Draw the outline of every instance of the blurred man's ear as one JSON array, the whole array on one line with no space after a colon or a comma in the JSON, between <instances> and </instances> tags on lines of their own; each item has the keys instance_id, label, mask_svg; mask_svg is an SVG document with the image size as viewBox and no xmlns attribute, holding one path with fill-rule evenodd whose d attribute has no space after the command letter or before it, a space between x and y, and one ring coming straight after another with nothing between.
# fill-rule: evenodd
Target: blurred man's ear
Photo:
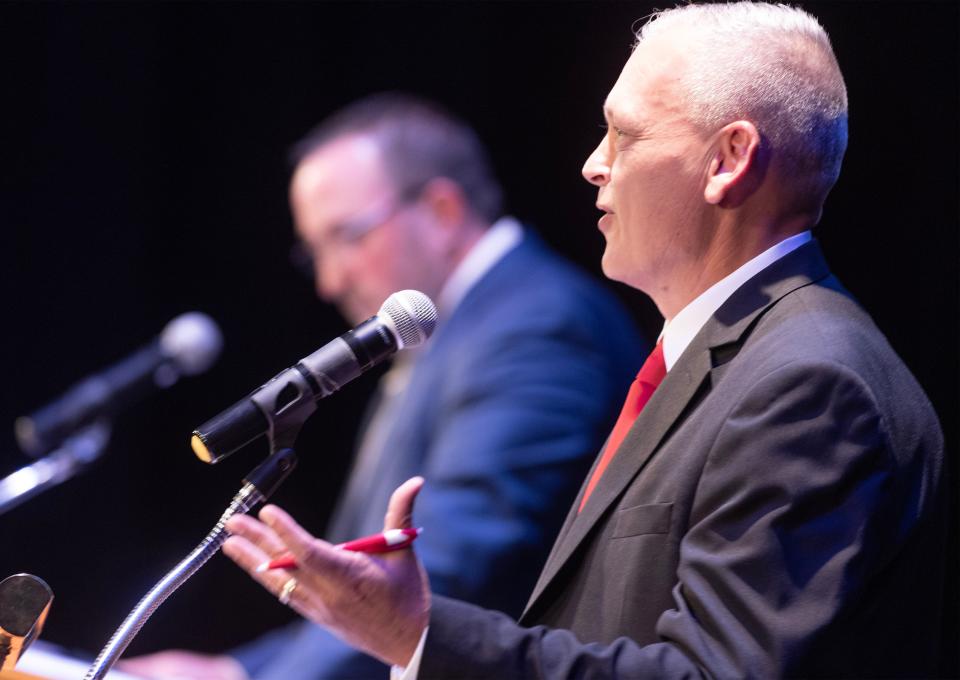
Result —
<instances>
[{"instance_id":1,"label":"blurred man's ear","mask_svg":"<svg viewBox=\"0 0 960 680\"><path fill-rule=\"evenodd\" d=\"M467 218L468 208L466 197L462 189L456 182L443 177L439 177L431 180L425 185L419 196L419 200L426 209L430 211L438 225L448 229L460 227Z\"/></svg>"},{"instance_id":2,"label":"blurred man's ear","mask_svg":"<svg viewBox=\"0 0 960 680\"><path fill-rule=\"evenodd\" d=\"M741 119L727 125L720 131L713 157L710 161L704 195L705 200L709 203L723 207L737 207L753 193L762 181L763 170L760 166L760 135L753 123Z\"/></svg>"}]
</instances>

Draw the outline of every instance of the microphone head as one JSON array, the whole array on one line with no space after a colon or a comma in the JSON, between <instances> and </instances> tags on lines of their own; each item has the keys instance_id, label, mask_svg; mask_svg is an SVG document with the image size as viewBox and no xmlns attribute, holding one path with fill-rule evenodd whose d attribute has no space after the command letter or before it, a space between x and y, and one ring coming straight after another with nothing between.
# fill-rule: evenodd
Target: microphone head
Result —
<instances>
[{"instance_id":1,"label":"microphone head","mask_svg":"<svg viewBox=\"0 0 960 680\"><path fill-rule=\"evenodd\" d=\"M423 293L415 290L404 290L391 294L380 308L377 317L393 329L398 341L398 349L413 347L420 345L430 337L436 326L438 315L436 307L429 297Z\"/></svg>"},{"instance_id":2,"label":"microphone head","mask_svg":"<svg viewBox=\"0 0 960 680\"><path fill-rule=\"evenodd\" d=\"M221 331L216 323L208 315L198 312L189 312L177 316L166 325L160 336L160 346L162 354L171 360L183 374L194 375L204 372L216 361L222 348L223 342Z\"/></svg>"}]
</instances>

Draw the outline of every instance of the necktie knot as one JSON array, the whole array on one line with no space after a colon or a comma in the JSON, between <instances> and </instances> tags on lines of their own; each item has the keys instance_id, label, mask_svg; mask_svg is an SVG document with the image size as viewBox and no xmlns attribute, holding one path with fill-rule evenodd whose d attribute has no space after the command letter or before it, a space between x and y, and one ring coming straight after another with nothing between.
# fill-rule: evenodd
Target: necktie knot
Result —
<instances>
[{"instance_id":1,"label":"necktie knot","mask_svg":"<svg viewBox=\"0 0 960 680\"><path fill-rule=\"evenodd\" d=\"M657 387L666 375L666 368L661 341L657 343L654 349L644 363L637 375L636 381Z\"/></svg>"}]
</instances>

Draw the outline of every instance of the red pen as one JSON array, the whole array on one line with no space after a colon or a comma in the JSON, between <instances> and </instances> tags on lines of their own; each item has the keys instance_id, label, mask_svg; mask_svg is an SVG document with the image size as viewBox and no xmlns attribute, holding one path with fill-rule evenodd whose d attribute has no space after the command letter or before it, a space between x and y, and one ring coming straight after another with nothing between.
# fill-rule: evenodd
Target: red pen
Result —
<instances>
[{"instance_id":1,"label":"red pen","mask_svg":"<svg viewBox=\"0 0 960 680\"><path fill-rule=\"evenodd\" d=\"M417 537L422 532L422 528L406 528L404 529L394 529L342 543L335 545L335 548L357 552L372 553L383 553L403 549L409 546ZM297 565L294 557L290 553L257 565L256 572L262 572L275 569L296 569Z\"/></svg>"}]
</instances>

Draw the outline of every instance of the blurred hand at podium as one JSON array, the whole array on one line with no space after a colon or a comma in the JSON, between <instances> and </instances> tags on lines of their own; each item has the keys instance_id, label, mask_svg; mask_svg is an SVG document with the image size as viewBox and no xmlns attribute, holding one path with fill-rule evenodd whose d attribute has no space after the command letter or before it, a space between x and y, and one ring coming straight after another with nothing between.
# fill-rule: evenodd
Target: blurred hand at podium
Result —
<instances>
[{"instance_id":1,"label":"blurred hand at podium","mask_svg":"<svg viewBox=\"0 0 960 680\"><path fill-rule=\"evenodd\" d=\"M141 678L170 680L178 678L194 680L250 680L241 664L232 657L225 655L208 655L182 650L169 650L145 656L122 661L117 664L118 669Z\"/></svg>"}]
</instances>

